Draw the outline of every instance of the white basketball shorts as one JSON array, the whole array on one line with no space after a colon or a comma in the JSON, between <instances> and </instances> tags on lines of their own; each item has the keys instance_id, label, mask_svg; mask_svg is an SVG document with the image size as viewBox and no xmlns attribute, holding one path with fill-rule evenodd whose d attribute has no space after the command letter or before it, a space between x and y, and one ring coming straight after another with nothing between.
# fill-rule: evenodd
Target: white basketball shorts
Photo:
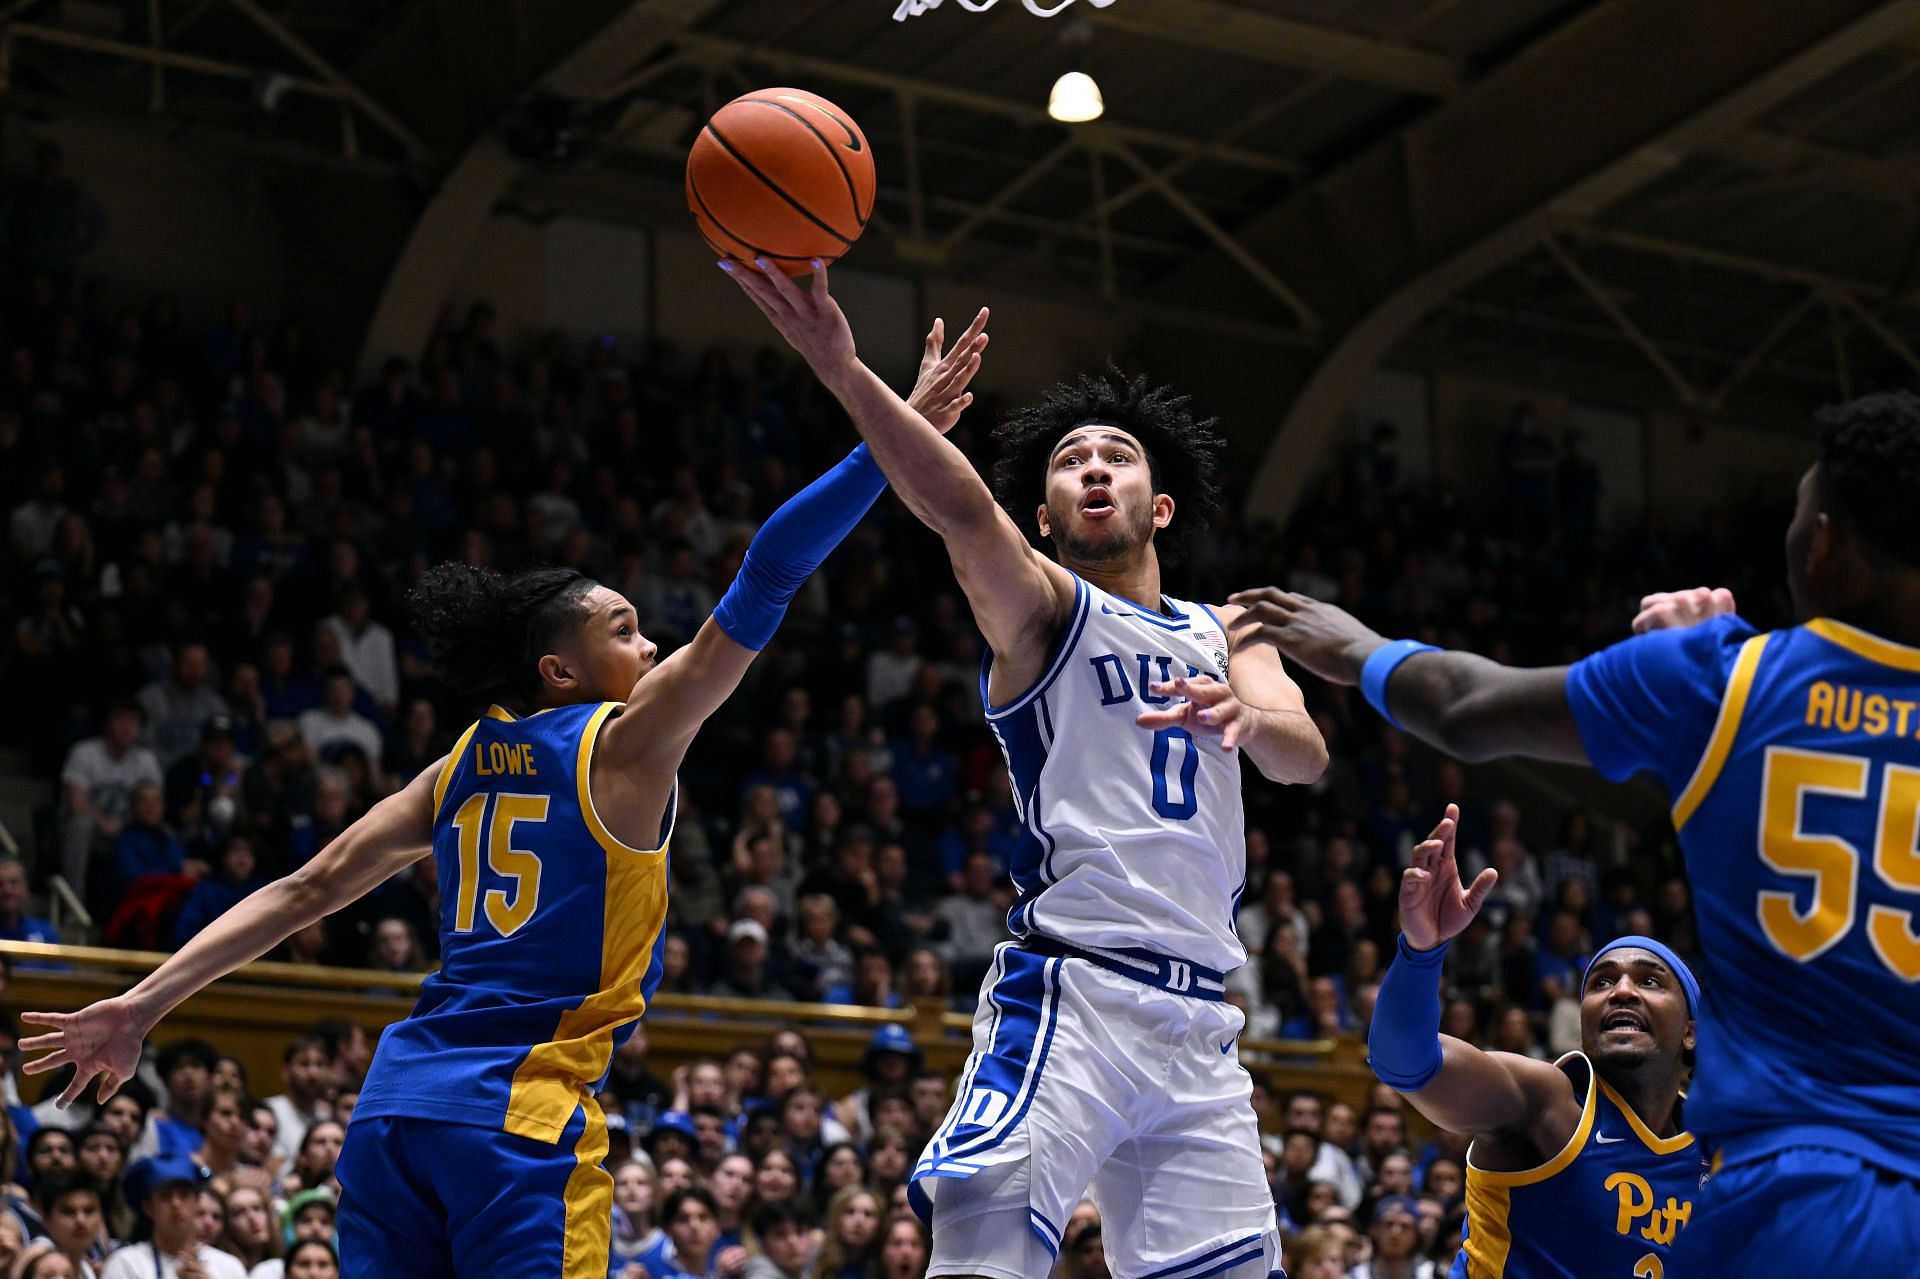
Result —
<instances>
[{"instance_id":1,"label":"white basketball shorts","mask_svg":"<svg viewBox=\"0 0 1920 1279\"><path fill-rule=\"evenodd\" d=\"M1082 958L1042 954L1011 941L998 948L973 1024L973 1045L954 1105L915 1167L909 1198L934 1231L930 1275L980 1275L998 1279L1043 1279L1061 1247L1061 1227L1088 1191L1101 1214L1103 1244L1114 1279L1264 1279L1280 1270L1280 1249L1251 1099L1251 1080L1234 1050L1245 1019L1232 1005L1156 988Z\"/></svg>"}]
</instances>

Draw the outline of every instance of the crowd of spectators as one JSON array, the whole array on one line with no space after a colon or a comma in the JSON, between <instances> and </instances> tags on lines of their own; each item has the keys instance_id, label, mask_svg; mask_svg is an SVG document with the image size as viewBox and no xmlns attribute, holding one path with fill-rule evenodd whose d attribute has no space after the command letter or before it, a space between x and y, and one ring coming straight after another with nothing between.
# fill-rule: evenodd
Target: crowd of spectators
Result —
<instances>
[{"instance_id":1,"label":"crowd of spectators","mask_svg":"<svg viewBox=\"0 0 1920 1279\"><path fill-rule=\"evenodd\" d=\"M56 872L79 890L111 943L180 944L266 879L296 868L382 796L440 757L475 713L440 689L406 620L403 597L430 564L450 556L507 570L542 561L574 566L625 593L664 652L692 636L725 588L758 521L853 442L839 409L800 368L766 351L748 361L552 336L528 353L503 350L486 305L444 316L418 362L394 358L371 385L353 386L293 320L269 325L242 299L199 329L165 295L132 305L106 285L16 263L0 325L0 505L9 542L0 573L9 710L0 737L58 788L33 869L0 858L0 939L53 939L27 906L30 888ZM697 741L682 774L663 991L970 1010L1011 899L1005 868L1021 831L976 688L982 647L937 542L889 497L802 592L774 644ZM1524 812L1383 726L1353 695L1307 684L1334 763L1313 786L1247 785L1248 882L1238 922L1253 958L1230 981L1255 1038L1359 1034L1394 938L1398 869L1449 800L1463 803L1463 861L1501 869L1500 889L1448 958L1447 1031L1483 1044L1546 1057L1577 1040L1572 980L1596 940L1643 931L1692 952L1690 899L1662 826L1630 830L1596 812ZM1777 503L1680 529L1605 530L1599 474L1574 436L1556 443L1522 404L1500 437L1494 498L1405 482L1387 423L1348 452L1284 529L1222 513L1196 560L1170 575L1170 592L1215 601L1241 585L1276 583L1344 604L1380 629L1521 662L1563 662L1618 638L1645 590L1703 583L1731 585L1757 621L1783 613L1776 565L1742 552L1785 523ZM433 964L438 946L437 883L430 860L289 942L279 958L407 972ZM1399 1166L1351 1132L1354 1115L1295 1123L1290 1102L1281 1130L1315 1137L1314 1164L1290 1135L1274 1152L1292 1221L1339 1235L1338 1211L1378 1233L1371 1195L1403 1184ZM954 430L958 445L984 463L991 396ZM1433 1236L1427 1199L1395 1191L1389 1217L1411 1210L1421 1239ZM1421 1158L1405 1191L1425 1190L1435 1165ZM649 1190L680 1189L657 1160Z\"/></svg>"},{"instance_id":2,"label":"crowd of spectators","mask_svg":"<svg viewBox=\"0 0 1920 1279\"><path fill-rule=\"evenodd\" d=\"M740 371L716 350L687 365L663 345L632 362L605 340L578 353L557 335L520 361L500 351L486 306L442 323L418 366L394 359L374 386L354 388L317 358L296 323L270 330L240 301L208 332L190 335L168 298L130 308L96 284L70 306L39 276L0 325L11 362L0 382L0 498L12 547L0 588L15 619L4 674L15 705L1 729L60 790L37 864L80 890L111 940L146 946L179 944L267 878L296 868L376 800L438 758L478 708L456 705L438 686L405 617L404 594L432 562L452 555L507 570L541 560L576 566L627 594L664 650L687 639L709 613L760 518L852 439L836 408L805 373L765 352ZM981 644L933 538L888 498L804 590L775 643L695 745L683 778L664 989L889 1005L933 1000L966 1007L1004 925L1007 862L1021 831L976 690ZM1690 948L1685 883L1601 862L1596 816L1567 811L1548 844L1511 804L1469 789L1461 768L1421 756L1342 691L1308 687L1335 763L1313 787L1247 786L1249 876L1241 922L1254 959L1234 980L1258 1035L1354 1029L1393 937L1394 880L1408 850L1450 799L1463 801L1466 861L1503 870L1486 922L1451 961L1480 1038L1539 1046L1572 964L1596 936L1632 921ZM1390 426L1351 451L1283 531L1226 516L1170 589L1213 600L1244 584L1273 582L1344 603L1383 629L1522 661L1563 661L1618 636L1644 588L1727 581L1764 612L1774 598L1733 552L1746 535L1721 519L1677 537L1648 526L1601 538L1598 480L1573 440L1558 453L1522 405L1501 440L1503 500L1473 505L1400 483ZM287 957L407 971L434 961L438 932L433 867L427 863L289 944ZM0 871L0 936L25 929L10 872ZM954 433L977 455L990 402Z\"/></svg>"},{"instance_id":3,"label":"crowd of spectators","mask_svg":"<svg viewBox=\"0 0 1920 1279\"><path fill-rule=\"evenodd\" d=\"M18 1031L0 1022L0 1274L19 1279L129 1279L155 1271L167 1279L336 1279L337 1162L371 1057L369 1036L353 1023L332 1019L286 1044L279 1081L250 1080L243 1062L198 1039L174 1039L148 1052L137 1076L104 1105L54 1106L70 1075L56 1071L37 1105L23 1103L16 1071ZM925 1279L930 1239L906 1197L913 1163L953 1102L953 1076L929 1067L911 1033L896 1024L878 1030L859 1063L863 1084L841 1096L816 1084L813 1048L806 1031L795 1028L658 1074L650 1068L647 1022L617 1052L599 1102L606 1119L614 1200L609 1279ZM1464 1143L1448 1134L1412 1142L1400 1097L1381 1086L1365 1112L1305 1089L1278 1096L1257 1082L1253 1098L1291 1270L1318 1279L1436 1279L1461 1244ZM1054 1279L1109 1279L1097 1208L1082 1202L1065 1227Z\"/></svg>"}]
</instances>

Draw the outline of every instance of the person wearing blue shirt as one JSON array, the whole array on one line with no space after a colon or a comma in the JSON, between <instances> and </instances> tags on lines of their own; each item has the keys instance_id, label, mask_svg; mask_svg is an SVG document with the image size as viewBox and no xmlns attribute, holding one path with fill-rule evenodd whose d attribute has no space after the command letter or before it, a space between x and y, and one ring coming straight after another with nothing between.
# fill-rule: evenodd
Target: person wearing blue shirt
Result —
<instances>
[{"instance_id":1,"label":"person wearing blue shirt","mask_svg":"<svg viewBox=\"0 0 1920 1279\"><path fill-rule=\"evenodd\" d=\"M116 873L121 888L148 874L174 875L182 873L185 861L184 846L171 828L164 823L164 794L157 783L144 783L133 791L129 819L115 839L114 852Z\"/></svg>"},{"instance_id":2,"label":"person wearing blue shirt","mask_svg":"<svg viewBox=\"0 0 1920 1279\"><path fill-rule=\"evenodd\" d=\"M155 1066L167 1091L167 1107L153 1116L153 1126L162 1156L189 1156L198 1152L203 1143L204 1110L211 1088L211 1076L218 1056L211 1045L202 1040L189 1038L171 1042L156 1054Z\"/></svg>"},{"instance_id":3,"label":"person wearing blue shirt","mask_svg":"<svg viewBox=\"0 0 1920 1279\"><path fill-rule=\"evenodd\" d=\"M252 840L245 835L235 834L228 837L219 854L217 871L201 878L183 904L175 925L174 942L176 946L184 945L222 915L263 885L264 881L257 873L257 862Z\"/></svg>"},{"instance_id":4,"label":"person wearing blue shirt","mask_svg":"<svg viewBox=\"0 0 1920 1279\"><path fill-rule=\"evenodd\" d=\"M27 888L26 872L19 859L10 855L0 855L0 940L56 944L60 941L57 931L49 921L26 914Z\"/></svg>"},{"instance_id":5,"label":"person wearing blue shirt","mask_svg":"<svg viewBox=\"0 0 1920 1279\"><path fill-rule=\"evenodd\" d=\"M1512 755L1591 765L1614 782L1648 773L1673 797L1672 820L1690 873L1700 947L1713 968L1698 1018L1698 1081L1688 1098L1688 1120L1722 1159L1672 1257L1674 1275L1911 1274L1920 1243L1920 802L1920 527L1911 510L1920 486L1920 397L1905 391L1872 395L1820 412L1817 458L1801 478L1785 542L1787 581L1798 625L1765 633L1736 616L1729 591L1701 589L1646 597L1630 638L1569 667L1524 670L1406 640L1390 642L1338 608L1272 587L1241 594L1243 640L1266 642L1329 682L1355 684L1383 717L1444 751L1472 761Z\"/></svg>"}]
</instances>

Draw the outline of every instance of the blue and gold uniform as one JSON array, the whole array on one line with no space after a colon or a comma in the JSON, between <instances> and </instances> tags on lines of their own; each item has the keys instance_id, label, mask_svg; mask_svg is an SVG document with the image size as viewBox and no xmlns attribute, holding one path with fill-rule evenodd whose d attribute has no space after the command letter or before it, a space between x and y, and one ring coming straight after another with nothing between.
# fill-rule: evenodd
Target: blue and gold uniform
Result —
<instances>
[{"instance_id":1,"label":"blue and gold uniform","mask_svg":"<svg viewBox=\"0 0 1920 1279\"><path fill-rule=\"evenodd\" d=\"M552 708L521 719L496 706L458 741L436 786L433 844L441 899L441 969L426 979L413 1014L384 1033L356 1109L339 1169L344 1197L355 1210L342 1216L343 1273L359 1276L543 1275L603 1279L608 1262L612 1181L600 1164L608 1148L605 1119L594 1098L615 1052L644 1010L659 978L668 889L665 849L671 826L671 801L655 848L632 849L611 836L594 810L588 782L596 738L619 702Z\"/></svg>"},{"instance_id":2,"label":"blue and gold uniform","mask_svg":"<svg viewBox=\"0 0 1920 1279\"><path fill-rule=\"evenodd\" d=\"M1628 1104L1599 1078L1584 1054L1573 1052L1557 1062L1584 1100L1580 1122L1564 1147L1549 1162L1526 1172L1492 1172L1476 1168L1470 1147L1466 1177L1467 1233L1451 1272L1452 1279L1664 1279L1670 1247L1681 1230L1690 1224L1706 1168L1692 1133L1683 1132L1666 1139L1652 1133Z\"/></svg>"},{"instance_id":3,"label":"blue and gold uniform","mask_svg":"<svg viewBox=\"0 0 1920 1279\"><path fill-rule=\"evenodd\" d=\"M1688 1120L1723 1160L1675 1261L1691 1275L1909 1274L1920 1251L1920 803L1920 651L1827 619L1764 635L1736 618L1722 617L1695 627L1635 637L1574 665L1567 676L1568 698L1591 760L1611 780L1649 772L1666 784L1693 888L1698 934L1708 968L1698 1022L1698 1063Z\"/></svg>"}]
</instances>

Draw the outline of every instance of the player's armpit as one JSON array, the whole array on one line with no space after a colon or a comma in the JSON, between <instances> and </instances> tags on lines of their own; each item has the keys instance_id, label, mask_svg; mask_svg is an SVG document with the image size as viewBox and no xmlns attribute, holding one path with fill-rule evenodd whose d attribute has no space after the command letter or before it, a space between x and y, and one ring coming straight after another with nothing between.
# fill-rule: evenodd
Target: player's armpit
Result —
<instances>
[{"instance_id":1,"label":"player's armpit","mask_svg":"<svg viewBox=\"0 0 1920 1279\"><path fill-rule=\"evenodd\" d=\"M1527 1136L1550 1152L1564 1142L1578 1120L1579 1104L1568 1076L1555 1065L1515 1054L1485 1051L1451 1036L1441 1035L1442 1067L1423 1088L1404 1094L1421 1113L1436 1124L1451 1131L1478 1136L1500 1134Z\"/></svg>"},{"instance_id":2,"label":"player's armpit","mask_svg":"<svg viewBox=\"0 0 1920 1279\"><path fill-rule=\"evenodd\" d=\"M1566 692L1567 667L1514 668L1463 651L1418 652L1394 669L1387 689L1387 703L1404 729L1458 758L1475 762L1516 755L1565 763L1586 764L1590 761Z\"/></svg>"}]
</instances>

